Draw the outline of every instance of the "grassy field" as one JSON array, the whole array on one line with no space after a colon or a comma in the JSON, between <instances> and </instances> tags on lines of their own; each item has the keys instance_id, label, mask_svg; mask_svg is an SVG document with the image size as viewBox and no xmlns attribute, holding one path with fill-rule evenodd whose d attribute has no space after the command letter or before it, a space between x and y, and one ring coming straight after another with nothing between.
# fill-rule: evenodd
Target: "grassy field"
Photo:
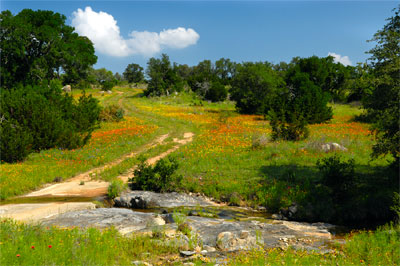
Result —
<instances>
[{"instance_id":1,"label":"grassy field","mask_svg":"<svg viewBox=\"0 0 400 266\"><path fill-rule=\"evenodd\" d=\"M132 261L138 260L148 262L154 265L182 265L177 247L165 245L166 242L149 236L137 235L130 237L123 237L114 229L100 231L96 229L64 229L19 223L9 220L0 220L0 265L130 265ZM226 265L365 265L397 265L400 261L400 252L398 245L400 238L400 229L398 225L387 225L374 232L364 231L347 237L347 244L333 247L333 252L326 254L289 249L283 250L279 248L266 250L256 250L230 255L226 261ZM196 265L215 265L210 258L199 256L193 260Z\"/></svg>"},{"instance_id":2,"label":"grassy field","mask_svg":"<svg viewBox=\"0 0 400 266\"><path fill-rule=\"evenodd\" d=\"M323 143L334 142L344 145L349 151L339 153L345 160L354 159L356 171L369 183L371 188L375 187L375 181L384 182L385 176L375 171L389 165L390 157L371 160L370 155L374 140L367 124L355 122L354 116L363 112L356 106L333 104L334 116L330 123L311 125L309 139L297 142L270 142L271 129L268 122L261 116L236 114L233 102L214 103L202 102L193 94L187 93L165 97L144 98L140 89L114 88L113 93L101 95L97 90L87 91L99 99L103 106L114 104L121 106L125 111L125 118L122 122L102 123L100 128L94 132L89 144L82 148L74 150L51 149L30 155L26 161L14 164L1 163L0 168L0 199L5 199L28 192L59 177L66 179L77 174L108 163L134 151L138 151L146 144L163 134L170 134L165 143L140 153L148 157L155 156L173 146L172 139L176 137L182 138L184 132L195 132L194 141L173 152L180 164L178 173L184 176L182 190L198 192L235 205L267 205L271 209L288 206L293 202L304 199L316 180L320 179L316 163L319 159L329 157L333 154L323 152L320 147ZM138 236L131 238L122 237L113 229L101 232L94 229L84 230L66 230L21 224L6 220L1 222L0 239L1 265L40 265L45 264L68 265L125 265L136 259L163 264L161 257L175 258L179 251L173 247L166 247L148 237ZM384 227L376 232L364 232L353 236L346 246L338 246L333 254L320 255L291 250L254 251L233 256L229 260L229 265L279 265L284 264L317 265L396 265L400 260L396 246L399 242L399 226ZM139 159L135 156L102 171L95 177L110 181L136 164ZM208 260L200 257L195 264L204 264ZM150 251L154 260L142 256ZM390 193L384 189L373 193ZM79 97L81 92L74 91L74 97ZM377 187L386 185L378 182Z\"/></svg>"}]
</instances>

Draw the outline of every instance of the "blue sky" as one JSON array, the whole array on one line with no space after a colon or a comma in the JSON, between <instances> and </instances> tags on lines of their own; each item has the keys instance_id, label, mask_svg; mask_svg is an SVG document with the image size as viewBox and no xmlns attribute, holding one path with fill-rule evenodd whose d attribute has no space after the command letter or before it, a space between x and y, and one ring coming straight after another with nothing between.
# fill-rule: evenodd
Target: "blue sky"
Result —
<instances>
[{"instance_id":1,"label":"blue sky","mask_svg":"<svg viewBox=\"0 0 400 266\"><path fill-rule=\"evenodd\" d=\"M149 57L157 57L162 53L167 53L172 61L182 64L195 65L204 59L217 60L222 57L238 62L247 61L269 61L275 63L282 61L288 62L294 56L307 57L314 55L324 57L331 53L336 54L337 60L354 65L358 62L364 62L370 56L364 53L375 45L365 41L371 39L374 33L385 25L385 19L393 15L392 9L399 5L400 1L186 1L1 1L1 10L10 10L14 15L25 8L50 10L64 14L67 18L67 25L74 25L79 33L88 36L95 44L98 61L94 68L104 67L121 74L129 63L137 63L145 67Z\"/></svg>"}]
</instances>

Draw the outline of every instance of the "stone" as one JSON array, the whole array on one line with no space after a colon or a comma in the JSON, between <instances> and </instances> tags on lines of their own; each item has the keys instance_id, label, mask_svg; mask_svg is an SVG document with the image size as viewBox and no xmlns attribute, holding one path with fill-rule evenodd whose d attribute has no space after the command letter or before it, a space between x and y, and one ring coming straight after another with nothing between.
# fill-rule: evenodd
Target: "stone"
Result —
<instances>
[{"instance_id":1,"label":"stone","mask_svg":"<svg viewBox=\"0 0 400 266\"><path fill-rule=\"evenodd\" d=\"M203 245L203 249L208 252L215 252L216 250L216 248L214 247L212 247L208 245Z\"/></svg>"},{"instance_id":2,"label":"stone","mask_svg":"<svg viewBox=\"0 0 400 266\"><path fill-rule=\"evenodd\" d=\"M112 91L110 90L107 91L108 94L112 94Z\"/></svg>"},{"instance_id":3,"label":"stone","mask_svg":"<svg viewBox=\"0 0 400 266\"><path fill-rule=\"evenodd\" d=\"M142 261L132 261L132 264L138 266L151 266L152 264Z\"/></svg>"},{"instance_id":4,"label":"stone","mask_svg":"<svg viewBox=\"0 0 400 266\"><path fill-rule=\"evenodd\" d=\"M240 236L238 236L242 239L245 239L249 237L249 231L245 230L243 230L240 232Z\"/></svg>"},{"instance_id":5,"label":"stone","mask_svg":"<svg viewBox=\"0 0 400 266\"><path fill-rule=\"evenodd\" d=\"M321 145L321 147L322 151L326 152L337 151L347 151L347 148L337 143L331 142L329 143L328 143Z\"/></svg>"},{"instance_id":6,"label":"stone","mask_svg":"<svg viewBox=\"0 0 400 266\"><path fill-rule=\"evenodd\" d=\"M194 266L196 265L192 262L187 262L182 264L185 266Z\"/></svg>"},{"instance_id":7,"label":"stone","mask_svg":"<svg viewBox=\"0 0 400 266\"><path fill-rule=\"evenodd\" d=\"M157 217L154 217L153 221L153 225L165 225L166 223L164 219L159 215L155 216Z\"/></svg>"},{"instance_id":8,"label":"stone","mask_svg":"<svg viewBox=\"0 0 400 266\"><path fill-rule=\"evenodd\" d=\"M144 229L153 224L155 224L155 219L154 214L150 213L135 212L129 209L111 208L97 208L99 209L69 212L51 217L42 221L43 225L56 225L62 227L79 227L83 228L94 227L101 229L107 228L113 225L122 234L126 234Z\"/></svg>"},{"instance_id":9,"label":"stone","mask_svg":"<svg viewBox=\"0 0 400 266\"><path fill-rule=\"evenodd\" d=\"M71 85L64 85L66 86L62 87L62 90L67 93L70 93L71 91Z\"/></svg>"},{"instance_id":10,"label":"stone","mask_svg":"<svg viewBox=\"0 0 400 266\"><path fill-rule=\"evenodd\" d=\"M147 191L131 191L120 196L114 199L115 207L120 207L136 209L144 209L161 207L162 208L171 208L185 206L189 207L192 206L194 207L199 206L211 206L215 204L208 200L203 197L199 196L190 195L183 193L178 193L174 192L170 193L158 193Z\"/></svg>"},{"instance_id":11,"label":"stone","mask_svg":"<svg viewBox=\"0 0 400 266\"><path fill-rule=\"evenodd\" d=\"M192 256L197 253L194 251L180 251L180 254L184 256Z\"/></svg>"}]
</instances>

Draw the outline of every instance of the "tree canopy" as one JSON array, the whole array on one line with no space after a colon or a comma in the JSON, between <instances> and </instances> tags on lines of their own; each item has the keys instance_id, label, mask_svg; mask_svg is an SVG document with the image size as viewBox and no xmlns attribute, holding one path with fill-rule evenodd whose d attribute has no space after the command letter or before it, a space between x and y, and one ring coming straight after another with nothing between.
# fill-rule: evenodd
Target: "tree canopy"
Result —
<instances>
[{"instance_id":1,"label":"tree canopy","mask_svg":"<svg viewBox=\"0 0 400 266\"><path fill-rule=\"evenodd\" d=\"M124 78L130 83L138 83L144 80L143 68L140 65L133 63L127 66L123 74Z\"/></svg>"},{"instance_id":2,"label":"tree canopy","mask_svg":"<svg viewBox=\"0 0 400 266\"><path fill-rule=\"evenodd\" d=\"M88 38L80 36L73 32L75 28L65 25L66 16L49 11L25 9L14 16L9 10L1 12L0 17L1 26L0 35L0 47L2 55L2 63L0 67L1 75L0 80L2 87L9 88L19 83L26 84L34 84L46 80L50 80L60 75L60 73L65 73L65 83L69 83L73 84L86 77L88 67L96 63L97 59L94 53L94 48L92 43Z\"/></svg>"}]
</instances>

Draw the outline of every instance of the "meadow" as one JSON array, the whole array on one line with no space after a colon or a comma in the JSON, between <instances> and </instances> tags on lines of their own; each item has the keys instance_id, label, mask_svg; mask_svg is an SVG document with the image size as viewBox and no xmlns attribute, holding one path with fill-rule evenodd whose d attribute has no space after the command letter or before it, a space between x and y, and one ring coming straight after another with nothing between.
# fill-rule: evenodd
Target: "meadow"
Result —
<instances>
[{"instance_id":1,"label":"meadow","mask_svg":"<svg viewBox=\"0 0 400 266\"><path fill-rule=\"evenodd\" d=\"M12 164L4 163L0 164L0 197L4 200L33 190L60 177L64 180L77 174L108 163L134 151L151 158L173 146L172 138L182 138L184 132L193 132L195 136L192 142L182 146L173 153L180 165L178 173L184 176L181 191L198 192L231 205L252 206L267 206L268 212L275 212L296 202L307 200L320 176L316 165L318 160L338 154L345 160L354 159L356 172L369 183L368 189L376 188L375 193L391 193L393 189L384 186L385 179L377 169L383 169L390 163L391 157L387 157L371 160L370 154L374 140L368 125L354 120L363 111L357 106L333 104L334 118L328 123L311 125L309 139L296 142L270 140L271 129L269 123L263 116L237 114L233 102L210 103L202 101L193 93L148 98L144 97L140 89L115 87L112 94L100 94L98 90L87 90L105 106L116 104L125 110L124 120L120 122L104 122L93 134L89 144L80 149L70 150L52 149L32 154L23 162ZM45 264L68 265L125 265L136 259L150 261L156 265L171 264L179 265L179 250L175 247L167 247L147 236L122 237L115 229L103 231L74 229L46 228L39 225L30 225L2 219L0 234L1 265L39 265ZM367 231L348 235L347 245L338 245L335 252L323 255L289 249L259 250L232 255L227 261L228 265L280 265L284 264L315 265L394 265L400 261L400 255L396 247L400 239L399 225L389 225L374 232ZM134 156L100 172L94 178L112 181L138 163L138 156ZM346 147L348 151L328 153L321 150L321 145L328 142L336 142ZM144 150L144 145L168 132L168 137L163 144ZM207 258L198 257L195 265L208 265ZM74 97L79 97L81 92L73 91ZM151 259L143 255L151 253ZM375 202L374 208L381 203Z\"/></svg>"}]
</instances>

